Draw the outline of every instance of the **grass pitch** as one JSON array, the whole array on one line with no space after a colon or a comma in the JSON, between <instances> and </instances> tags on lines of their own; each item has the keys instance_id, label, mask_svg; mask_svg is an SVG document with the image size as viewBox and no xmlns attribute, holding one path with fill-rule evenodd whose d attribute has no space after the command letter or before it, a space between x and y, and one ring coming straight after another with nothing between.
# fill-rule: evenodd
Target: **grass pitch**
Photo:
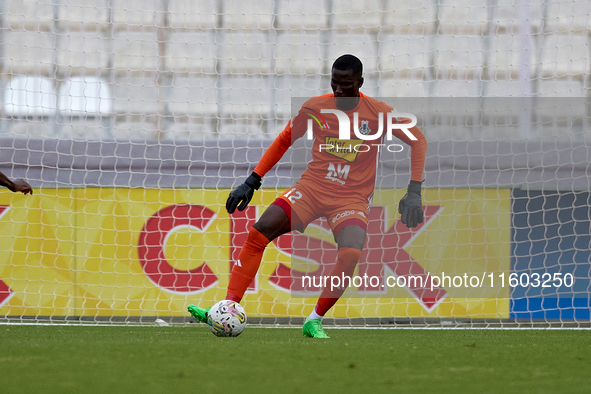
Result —
<instances>
[{"instance_id":1,"label":"grass pitch","mask_svg":"<svg viewBox=\"0 0 591 394\"><path fill-rule=\"evenodd\" d=\"M588 393L591 386L591 335L590 331L544 330L340 330L327 328L330 340L315 340L303 338L299 329L247 328L239 338L216 338L204 324L179 327L107 326L70 326L0 325L0 392L5 393L240 393L480 393Z\"/></svg>"}]
</instances>

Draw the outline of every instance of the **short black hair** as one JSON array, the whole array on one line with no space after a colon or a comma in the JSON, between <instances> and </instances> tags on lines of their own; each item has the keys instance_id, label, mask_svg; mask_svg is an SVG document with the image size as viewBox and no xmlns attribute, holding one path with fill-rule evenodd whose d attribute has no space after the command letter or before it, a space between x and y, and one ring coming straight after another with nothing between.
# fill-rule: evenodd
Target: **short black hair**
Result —
<instances>
[{"instance_id":1,"label":"short black hair","mask_svg":"<svg viewBox=\"0 0 591 394\"><path fill-rule=\"evenodd\" d=\"M362 75L363 71L363 67L362 63L359 58L353 55L349 54L345 54L336 59L333 64L332 68L342 71L352 70L354 75Z\"/></svg>"}]
</instances>

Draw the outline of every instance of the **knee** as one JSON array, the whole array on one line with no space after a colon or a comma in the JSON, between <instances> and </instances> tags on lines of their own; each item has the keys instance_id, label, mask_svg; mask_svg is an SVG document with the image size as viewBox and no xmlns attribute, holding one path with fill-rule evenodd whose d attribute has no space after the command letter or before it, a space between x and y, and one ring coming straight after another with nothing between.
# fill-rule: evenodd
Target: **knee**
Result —
<instances>
[{"instance_id":1,"label":"knee","mask_svg":"<svg viewBox=\"0 0 591 394\"><path fill-rule=\"evenodd\" d=\"M257 222L252 226L271 241L281 235L291 231L291 226L288 218L284 211L281 208L273 210L267 210Z\"/></svg>"},{"instance_id":2,"label":"knee","mask_svg":"<svg viewBox=\"0 0 591 394\"><path fill-rule=\"evenodd\" d=\"M347 225L337 234L336 239L339 248L352 248L356 249L360 251L362 250L366 240L366 233L364 229L356 225Z\"/></svg>"},{"instance_id":3,"label":"knee","mask_svg":"<svg viewBox=\"0 0 591 394\"><path fill-rule=\"evenodd\" d=\"M272 227L267 223L263 221L259 220L253 226L254 230L255 229L270 240L270 242L273 238L272 237Z\"/></svg>"}]
</instances>

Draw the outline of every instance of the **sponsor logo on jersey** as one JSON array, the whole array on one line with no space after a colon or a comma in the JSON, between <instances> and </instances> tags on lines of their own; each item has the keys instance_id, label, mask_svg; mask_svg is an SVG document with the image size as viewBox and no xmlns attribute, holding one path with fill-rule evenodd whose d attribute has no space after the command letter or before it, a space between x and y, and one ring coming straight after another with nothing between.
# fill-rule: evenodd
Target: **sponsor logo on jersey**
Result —
<instances>
[{"instance_id":1,"label":"sponsor logo on jersey","mask_svg":"<svg viewBox=\"0 0 591 394\"><path fill-rule=\"evenodd\" d=\"M328 167L328 172L325 178L339 183L344 185L347 178L350 170L350 166L348 165L336 164L330 163Z\"/></svg>"},{"instance_id":2,"label":"sponsor logo on jersey","mask_svg":"<svg viewBox=\"0 0 591 394\"><path fill-rule=\"evenodd\" d=\"M342 140L337 137L332 137L326 136L325 139L324 151L327 153L339 158L346 160L348 162L354 162L357 158L359 151L359 146L364 143L362 140L358 139Z\"/></svg>"}]
</instances>

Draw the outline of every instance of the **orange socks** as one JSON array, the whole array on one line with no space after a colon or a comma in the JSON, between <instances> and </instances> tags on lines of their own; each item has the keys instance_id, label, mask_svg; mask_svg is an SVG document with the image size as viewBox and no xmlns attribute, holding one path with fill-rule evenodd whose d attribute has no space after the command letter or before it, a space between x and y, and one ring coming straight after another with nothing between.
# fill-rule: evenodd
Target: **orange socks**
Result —
<instances>
[{"instance_id":1,"label":"orange socks","mask_svg":"<svg viewBox=\"0 0 591 394\"><path fill-rule=\"evenodd\" d=\"M237 302L241 301L249 285L255 277L260 265L265 248L270 241L252 226L249 231L249 235L240 252L238 258L233 267L231 274L227 292L226 299Z\"/></svg>"},{"instance_id":2,"label":"orange socks","mask_svg":"<svg viewBox=\"0 0 591 394\"><path fill-rule=\"evenodd\" d=\"M336 264L331 271L329 275L332 276L337 276L340 278L344 275L352 278L354 273L355 268L360 259L361 251L354 248L342 248L338 250L338 256ZM323 290L314 310L315 313L320 316L324 316L329 309L335 304L342 295L346 288L336 288L332 290L328 285Z\"/></svg>"}]
</instances>

